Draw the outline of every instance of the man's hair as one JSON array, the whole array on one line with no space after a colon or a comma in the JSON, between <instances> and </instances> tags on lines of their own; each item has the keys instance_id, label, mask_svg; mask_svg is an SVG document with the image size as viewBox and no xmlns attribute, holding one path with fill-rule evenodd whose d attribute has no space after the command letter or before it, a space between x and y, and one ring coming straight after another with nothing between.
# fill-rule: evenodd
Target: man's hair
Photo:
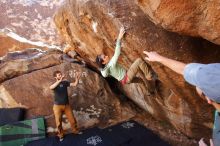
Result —
<instances>
[{"instance_id":1,"label":"man's hair","mask_svg":"<svg viewBox=\"0 0 220 146\"><path fill-rule=\"evenodd\" d=\"M56 71L53 73L53 77L54 77L58 76L56 75L60 73L61 74L63 73L60 71Z\"/></svg>"},{"instance_id":2,"label":"man's hair","mask_svg":"<svg viewBox=\"0 0 220 146\"><path fill-rule=\"evenodd\" d=\"M103 68L102 69L106 66L103 64L103 60L102 55L97 55L96 60L97 65L98 63L99 68Z\"/></svg>"}]
</instances>

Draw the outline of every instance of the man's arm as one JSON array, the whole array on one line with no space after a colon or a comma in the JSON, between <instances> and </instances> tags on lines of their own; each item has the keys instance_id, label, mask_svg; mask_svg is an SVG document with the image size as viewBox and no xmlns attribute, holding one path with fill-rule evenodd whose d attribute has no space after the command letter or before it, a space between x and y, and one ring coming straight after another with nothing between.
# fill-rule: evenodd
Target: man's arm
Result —
<instances>
[{"instance_id":1,"label":"man's arm","mask_svg":"<svg viewBox=\"0 0 220 146\"><path fill-rule=\"evenodd\" d=\"M55 89L59 84L62 80L58 80L48 88L52 89L51 90Z\"/></svg>"},{"instance_id":2,"label":"man's arm","mask_svg":"<svg viewBox=\"0 0 220 146\"><path fill-rule=\"evenodd\" d=\"M79 78L80 80L81 73L78 73L77 71L76 76L75 82L71 83L70 82L70 86L74 86L75 87L79 82Z\"/></svg>"},{"instance_id":3,"label":"man's arm","mask_svg":"<svg viewBox=\"0 0 220 146\"><path fill-rule=\"evenodd\" d=\"M154 52L150 52L144 51L144 55L145 54L148 56L144 58L146 59L146 60L154 62L154 61L159 62L171 69L179 74L183 75L184 73L184 69L186 65L187 64L171 59L167 58L158 54L159 53Z\"/></svg>"},{"instance_id":4,"label":"man's arm","mask_svg":"<svg viewBox=\"0 0 220 146\"><path fill-rule=\"evenodd\" d=\"M117 39L115 51L113 56L110 61L110 64L115 65L116 64L121 52L121 40L123 37L125 33L125 31L124 27L121 27L120 32Z\"/></svg>"},{"instance_id":5,"label":"man's arm","mask_svg":"<svg viewBox=\"0 0 220 146\"><path fill-rule=\"evenodd\" d=\"M57 81L49 87L51 90L55 89L63 79L64 78L64 74L60 80L57 79Z\"/></svg>"}]
</instances>

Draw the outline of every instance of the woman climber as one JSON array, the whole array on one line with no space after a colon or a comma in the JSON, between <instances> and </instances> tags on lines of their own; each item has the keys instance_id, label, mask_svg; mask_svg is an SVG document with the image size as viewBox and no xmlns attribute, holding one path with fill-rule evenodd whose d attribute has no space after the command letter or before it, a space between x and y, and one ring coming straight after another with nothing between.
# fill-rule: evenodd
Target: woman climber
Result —
<instances>
[{"instance_id":1,"label":"woman climber","mask_svg":"<svg viewBox=\"0 0 220 146\"><path fill-rule=\"evenodd\" d=\"M132 83L135 78L137 73L139 70L143 73L145 77L148 81L152 81L156 79L156 75L149 65L141 58L136 59L134 62L127 71L120 65L117 63L118 59L121 52L121 40L123 37L125 33L125 31L124 27L121 27L120 32L117 39L115 50L113 57L110 60L109 56L105 55L106 54L101 54L96 57L96 62L100 68L102 76L105 77L112 76L123 84L125 84Z\"/></svg>"}]
</instances>

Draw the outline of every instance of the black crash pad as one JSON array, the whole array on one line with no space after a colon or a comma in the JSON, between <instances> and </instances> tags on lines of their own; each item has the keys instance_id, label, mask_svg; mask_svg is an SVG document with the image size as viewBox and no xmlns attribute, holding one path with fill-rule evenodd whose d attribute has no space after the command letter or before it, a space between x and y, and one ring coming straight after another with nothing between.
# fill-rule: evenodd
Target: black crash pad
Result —
<instances>
[{"instance_id":1,"label":"black crash pad","mask_svg":"<svg viewBox=\"0 0 220 146\"><path fill-rule=\"evenodd\" d=\"M24 120L25 109L23 108L0 108L0 126L4 126L3 125L15 122Z\"/></svg>"},{"instance_id":2,"label":"black crash pad","mask_svg":"<svg viewBox=\"0 0 220 146\"><path fill-rule=\"evenodd\" d=\"M29 143L25 146L38 146L42 145L49 146L170 146L169 144L161 139L155 134L150 130L141 125L134 121L128 121L105 129L93 128L85 130L82 135L77 135L69 134L65 136L63 141L61 142L60 143L58 137L50 137L45 139L34 141L30 143Z\"/></svg>"}]
</instances>

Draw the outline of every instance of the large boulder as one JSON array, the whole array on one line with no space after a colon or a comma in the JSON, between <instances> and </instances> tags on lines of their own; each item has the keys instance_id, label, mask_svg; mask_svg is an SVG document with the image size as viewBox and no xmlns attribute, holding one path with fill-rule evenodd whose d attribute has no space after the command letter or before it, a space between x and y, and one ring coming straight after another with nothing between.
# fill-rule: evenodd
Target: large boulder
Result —
<instances>
[{"instance_id":1,"label":"large boulder","mask_svg":"<svg viewBox=\"0 0 220 146\"><path fill-rule=\"evenodd\" d=\"M104 53L112 57L114 52L115 42L119 30L122 25L128 30L122 44L122 50L119 63L127 69L137 57L144 57L143 50L156 51L161 54L174 59L188 63L191 62L197 62L208 63L220 61L220 47L202 39L188 37L169 32L157 27L149 20L147 16L133 0L115 0L111 1L101 0L92 0L82 1L68 0L63 7L59 9L54 18L55 22L60 33L66 40L85 61L95 67L95 59L97 54ZM184 81L183 77L177 74L160 64L156 63L151 63L152 67L157 74L164 87L169 88L171 93L168 97L160 98L148 95L146 86L137 83L124 86L121 89L127 96L141 107L150 113L156 118L160 120L167 121L180 131L191 137L199 138L202 137L210 137L213 120L213 108L204 101L198 97L194 88Z\"/></svg>"},{"instance_id":2,"label":"large boulder","mask_svg":"<svg viewBox=\"0 0 220 146\"><path fill-rule=\"evenodd\" d=\"M0 88L0 108L21 107L25 107L27 110L26 118L34 118L40 116L45 117L47 125L47 132L55 132L55 122L52 108L53 104L53 92L49 88L50 85L56 81L53 77L53 71L59 70L65 74L65 78L70 81L74 81L76 71L80 71L82 74L79 84L75 87L69 87L69 100L78 124L79 128L87 128L96 125L104 127L130 118L134 116L134 114L129 107L126 107L122 105L117 97L111 90L107 83L100 75L93 71L80 64L63 61L55 57L61 54L59 51L53 52L55 56L54 60L57 60L57 64L53 64L52 66L44 66L47 61L49 64L52 53L43 52L43 58L41 55L32 53L32 54L38 63L38 67L35 68L33 63L31 66L36 69L29 72L23 72L18 76L8 80L1 83ZM12 67L14 63L15 68L26 68L26 64L29 64L31 58L29 53L27 56L23 55L23 62L18 67L16 62L20 62L21 56L13 62L10 60L5 61L5 63L10 62ZM64 115L64 128L69 130L70 126ZM14 70L16 75L17 71Z\"/></svg>"},{"instance_id":3,"label":"large boulder","mask_svg":"<svg viewBox=\"0 0 220 146\"><path fill-rule=\"evenodd\" d=\"M220 3L218 0L205 1L197 0L192 1L184 0L135 0L142 9L156 25L162 26L164 28L171 31L193 36L199 36L217 44L220 44L220 29L219 25L220 21L220 17L219 13Z\"/></svg>"}]
</instances>

